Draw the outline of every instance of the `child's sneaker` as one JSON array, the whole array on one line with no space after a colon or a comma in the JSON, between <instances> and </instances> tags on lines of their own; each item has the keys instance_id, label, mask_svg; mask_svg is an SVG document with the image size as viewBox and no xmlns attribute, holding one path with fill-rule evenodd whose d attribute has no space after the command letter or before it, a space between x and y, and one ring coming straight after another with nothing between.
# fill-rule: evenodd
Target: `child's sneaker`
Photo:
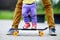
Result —
<instances>
[{"instance_id":1,"label":"child's sneaker","mask_svg":"<svg viewBox=\"0 0 60 40\"><path fill-rule=\"evenodd\" d=\"M37 25L36 24L32 24L32 29L36 29Z\"/></svg>"},{"instance_id":2,"label":"child's sneaker","mask_svg":"<svg viewBox=\"0 0 60 40\"><path fill-rule=\"evenodd\" d=\"M30 27L30 23L26 23L23 28L26 29L28 29Z\"/></svg>"},{"instance_id":3,"label":"child's sneaker","mask_svg":"<svg viewBox=\"0 0 60 40\"><path fill-rule=\"evenodd\" d=\"M56 29L54 28L49 28L49 35L54 36L56 36L56 31L55 33Z\"/></svg>"},{"instance_id":4,"label":"child's sneaker","mask_svg":"<svg viewBox=\"0 0 60 40\"><path fill-rule=\"evenodd\" d=\"M10 28L7 35L13 35L15 29L14 28Z\"/></svg>"}]
</instances>

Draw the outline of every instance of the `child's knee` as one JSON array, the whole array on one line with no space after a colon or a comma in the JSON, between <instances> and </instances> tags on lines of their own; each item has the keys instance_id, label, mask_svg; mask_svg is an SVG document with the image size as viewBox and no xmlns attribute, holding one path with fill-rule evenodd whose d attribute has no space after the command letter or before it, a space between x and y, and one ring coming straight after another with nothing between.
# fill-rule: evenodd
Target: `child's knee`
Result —
<instances>
[{"instance_id":1,"label":"child's knee","mask_svg":"<svg viewBox=\"0 0 60 40\"><path fill-rule=\"evenodd\" d=\"M28 17L28 14L24 13L22 13L23 18L24 17Z\"/></svg>"},{"instance_id":2,"label":"child's knee","mask_svg":"<svg viewBox=\"0 0 60 40\"><path fill-rule=\"evenodd\" d=\"M32 14L29 16L34 17L36 16L36 14Z\"/></svg>"}]
</instances>

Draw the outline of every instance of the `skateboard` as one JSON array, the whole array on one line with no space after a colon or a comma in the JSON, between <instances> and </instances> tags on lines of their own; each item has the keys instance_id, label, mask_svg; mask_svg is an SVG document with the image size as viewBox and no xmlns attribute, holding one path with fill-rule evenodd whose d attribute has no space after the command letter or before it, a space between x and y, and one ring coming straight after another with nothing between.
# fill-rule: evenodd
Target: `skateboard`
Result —
<instances>
[{"instance_id":1,"label":"skateboard","mask_svg":"<svg viewBox=\"0 0 60 40\"><path fill-rule=\"evenodd\" d=\"M19 34L18 30L19 31L20 30L24 31L22 30L38 30L39 32L39 36L42 36L40 37L44 36L44 32L43 31L48 29L48 27L47 27L43 29L20 29L20 28L16 30L14 29L12 30L14 30L13 34L14 36L18 36Z\"/></svg>"}]
</instances>

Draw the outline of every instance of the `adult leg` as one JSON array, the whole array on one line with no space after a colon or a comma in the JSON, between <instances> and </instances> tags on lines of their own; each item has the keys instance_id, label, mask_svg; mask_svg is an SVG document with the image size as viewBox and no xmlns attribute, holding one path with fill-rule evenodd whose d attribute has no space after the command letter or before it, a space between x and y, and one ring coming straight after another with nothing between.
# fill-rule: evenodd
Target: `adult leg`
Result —
<instances>
[{"instance_id":1,"label":"adult leg","mask_svg":"<svg viewBox=\"0 0 60 40\"><path fill-rule=\"evenodd\" d=\"M11 29L18 29L18 26L21 18L22 12L22 0L18 0L17 4L16 5L14 16L12 27L12 28L9 29L8 34L8 35L12 35L14 31L14 30Z\"/></svg>"},{"instance_id":2,"label":"adult leg","mask_svg":"<svg viewBox=\"0 0 60 40\"><path fill-rule=\"evenodd\" d=\"M46 13L46 17L48 22L49 28L49 29L52 28L50 29L54 32L53 33L51 32L52 35L54 33L55 36L55 26L54 17L53 10L51 2L51 0L42 0ZM54 29L54 30L53 31L53 29Z\"/></svg>"},{"instance_id":3,"label":"adult leg","mask_svg":"<svg viewBox=\"0 0 60 40\"><path fill-rule=\"evenodd\" d=\"M13 21L12 27L14 28L18 28L19 23L21 18L22 12L22 0L18 0L17 4L16 5L14 16Z\"/></svg>"}]
</instances>

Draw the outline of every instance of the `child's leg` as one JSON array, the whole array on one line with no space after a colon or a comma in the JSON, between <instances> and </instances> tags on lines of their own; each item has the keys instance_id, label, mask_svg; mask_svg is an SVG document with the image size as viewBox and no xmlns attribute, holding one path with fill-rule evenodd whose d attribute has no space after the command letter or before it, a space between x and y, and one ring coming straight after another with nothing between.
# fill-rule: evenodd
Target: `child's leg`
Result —
<instances>
[{"instance_id":1,"label":"child's leg","mask_svg":"<svg viewBox=\"0 0 60 40\"><path fill-rule=\"evenodd\" d=\"M28 16L29 8L30 7L25 4L23 4L22 11L22 13L24 20L25 23L24 28L26 28L30 27Z\"/></svg>"},{"instance_id":2,"label":"child's leg","mask_svg":"<svg viewBox=\"0 0 60 40\"><path fill-rule=\"evenodd\" d=\"M32 28L36 28L37 24L37 20L36 9L36 4L32 4L31 7L30 15L32 19Z\"/></svg>"},{"instance_id":3,"label":"child's leg","mask_svg":"<svg viewBox=\"0 0 60 40\"><path fill-rule=\"evenodd\" d=\"M24 22L27 23L29 22L28 18L28 14L29 10L27 5L25 4L23 4L22 9L22 15L24 19Z\"/></svg>"}]
</instances>

